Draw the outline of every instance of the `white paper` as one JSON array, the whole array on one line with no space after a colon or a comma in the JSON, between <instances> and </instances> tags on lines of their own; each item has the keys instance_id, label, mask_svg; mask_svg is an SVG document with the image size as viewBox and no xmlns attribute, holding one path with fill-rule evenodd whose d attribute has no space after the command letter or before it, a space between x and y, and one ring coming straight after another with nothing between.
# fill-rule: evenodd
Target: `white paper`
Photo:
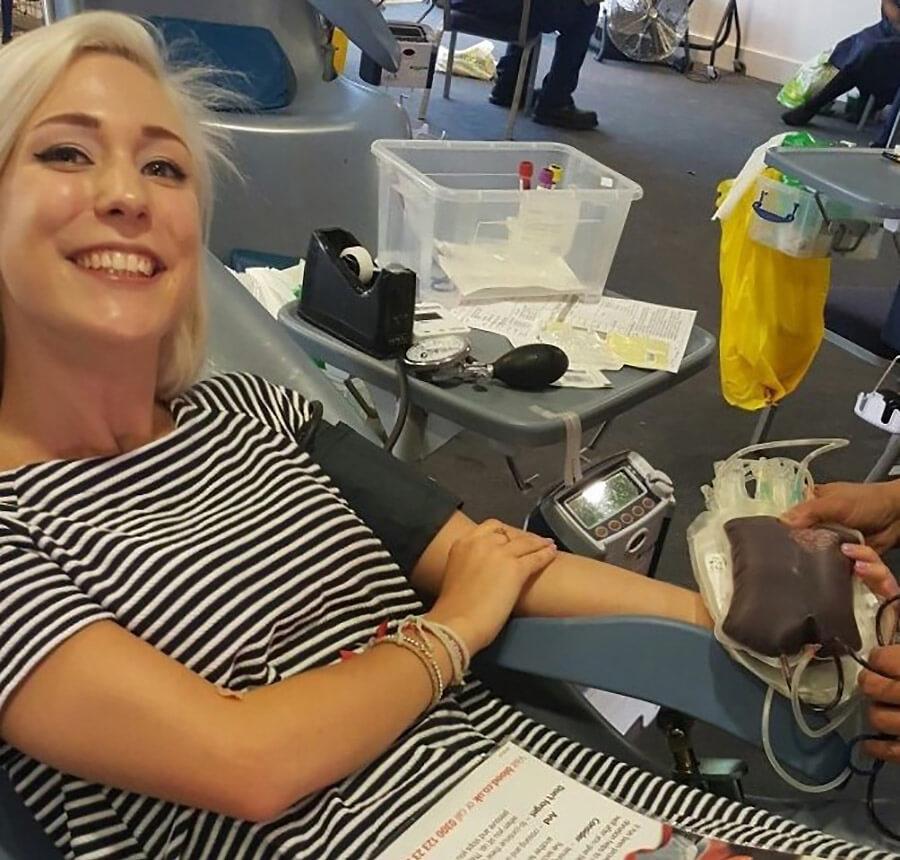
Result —
<instances>
[{"instance_id":1,"label":"white paper","mask_svg":"<svg viewBox=\"0 0 900 860\"><path fill-rule=\"evenodd\" d=\"M579 294L585 292L585 286L576 276L563 257L557 254L525 254L520 245L507 242L482 241L477 243L465 244L442 242L437 244L437 259L440 266L463 297L477 296L487 298L530 298L544 296Z\"/></svg>"},{"instance_id":2,"label":"white paper","mask_svg":"<svg viewBox=\"0 0 900 860\"><path fill-rule=\"evenodd\" d=\"M243 272L230 271L234 276L266 309L272 316L277 317L281 307L295 298L295 291L302 283L305 264L302 260L298 265L284 269L277 269L265 267L249 267Z\"/></svg>"},{"instance_id":3,"label":"white paper","mask_svg":"<svg viewBox=\"0 0 900 860\"><path fill-rule=\"evenodd\" d=\"M558 771L513 744L508 742L466 777L385 852L378 860L502 860L513 857L519 860L612 860L641 850L658 848L665 839L663 825L608 799Z\"/></svg>"},{"instance_id":4,"label":"white paper","mask_svg":"<svg viewBox=\"0 0 900 860\"><path fill-rule=\"evenodd\" d=\"M516 254L528 258L549 256L563 259L570 253L581 217L581 202L572 191L537 189L531 193L522 194L518 216L508 220L509 241Z\"/></svg>"},{"instance_id":5,"label":"white paper","mask_svg":"<svg viewBox=\"0 0 900 860\"><path fill-rule=\"evenodd\" d=\"M539 342L540 332L549 324L556 321L567 311L568 301L557 301L528 300L530 301L503 301L456 306L453 310L454 317L471 328L490 332L507 337L514 347Z\"/></svg>"},{"instance_id":6,"label":"white paper","mask_svg":"<svg viewBox=\"0 0 900 860\"><path fill-rule=\"evenodd\" d=\"M588 368L570 367L568 371L558 380L551 385L558 387L584 389L595 389L612 388L612 383L601 371Z\"/></svg>"},{"instance_id":7,"label":"white paper","mask_svg":"<svg viewBox=\"0 0 900 860\"><path fill-rule=\"evenodd\" d=\"M696 311L604 296L597 303L576 303L564 320L572 326L603 333L607 336L607 343L631 366L659 369L676 373L680 368L696 317ZM621 354L627 348L630 354Z\"/></svg>"},{"instance_id":8,"label":"white paper","mask_svg":"<svg viewBox=\"0 0 900 860\"><path fill-rule=\"evenodd\" d=\"M727 844L674 829L613 801L551 767L509 741L477 767L420 818L380 856L378 860L564 860L624 860L635 857L686 860L742 860L760 858L797 858L793 855Z\"/></svg>"}]
</instances>

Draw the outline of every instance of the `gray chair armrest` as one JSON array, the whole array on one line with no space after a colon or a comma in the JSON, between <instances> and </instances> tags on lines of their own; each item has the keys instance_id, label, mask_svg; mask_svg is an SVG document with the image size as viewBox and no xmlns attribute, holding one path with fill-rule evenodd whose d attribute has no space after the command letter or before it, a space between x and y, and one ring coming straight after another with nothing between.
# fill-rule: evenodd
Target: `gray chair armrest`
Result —
<instances>
[{"instance_id":1,"label":"gray chair armrest","mask_svg":"<svg viewBox=\"0 0 900 860\"><path fill-rule=\"evenodd\" d=\"M370 0L309 0L310 5L346 33L348 38L379 65L391 72L395 72L399 69L400 55L399 44L379 11Z\"/></svg>"},{"instance_id":2,"label":"gray chair armrest","mask_svg":"<svg viewBox=\"0 0 900 860\"><path fill-rule=\"evenodd\" d=\"M745 741L761 746L761 716L767 687L757 678L733 661L708 630L658 618L620 617L589 619L514 619L485 655L485 659L501 667L617 693L671 708L720 728ZM847 765L848 747L836 731L817 741L804 736L796 726L789 704L781 695L776 695L771 714L772 747L781 762L814 782L824 782L836 776Z\"/></svg>"}]
</instances>

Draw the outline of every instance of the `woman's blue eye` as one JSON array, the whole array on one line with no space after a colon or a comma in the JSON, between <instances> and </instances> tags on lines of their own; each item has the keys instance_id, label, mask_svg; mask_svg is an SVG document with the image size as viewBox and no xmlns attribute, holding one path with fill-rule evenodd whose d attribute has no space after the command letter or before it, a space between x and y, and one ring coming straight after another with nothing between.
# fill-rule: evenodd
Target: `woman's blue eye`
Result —
<instances>
[{"instance_id":1,"label":"woman's blue eye","mask_svg":"<svg viewBox=\"0 0 900 860\"><path fill-rule=\"evenodd\" d=\"M88 156L78 148L68 145L54 146L35 154L36 159L45 163L59 163L73 165L90 164L91 162Z\"/></svg>"},{"instance_id":2,"label":"woman's blue eye","mask_svg":"<svg viewBox=\"0 0 900 860\"><path fill-rule=\"evenodd\" d=\"M186 174L182 169L172 162L166 160L158 159L151 162L146 165L143 172L148 175L178 181L182 181L186 178Z\"/></svg>"}]
</instances>

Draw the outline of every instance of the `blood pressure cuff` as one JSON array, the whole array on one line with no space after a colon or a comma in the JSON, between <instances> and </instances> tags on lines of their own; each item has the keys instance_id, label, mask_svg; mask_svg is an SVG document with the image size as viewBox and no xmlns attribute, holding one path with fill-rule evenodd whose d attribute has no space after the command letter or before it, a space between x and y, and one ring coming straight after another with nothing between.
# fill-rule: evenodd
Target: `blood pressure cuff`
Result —
<instances>
[{"instance_id":1,"label":"blood pressure cuff","mask_svg":"<svg viewBox=\"0 0 900 860\"><path fill-rule=\"evenodd\" d=\"M328 475L354 510L379 538L402 570L408 573L412 570L426 548L461 505L458 498L409 464L398 460L361 436L345 424L334 426L323 421L311 443L309 454Z\"/></svg>"},{"instance_id":2,"label":"blood pressure cuff","mask_svg":"<svg viewBox=\"0 0 900 860\"><path fill-rule=\"evenodd\" d=\"M855 618L851 561L841 553L840 546L848 537L834 528L791 529L773 516L734 518L725 524L725 530L731 546L734 589L730 607L722 628L726 635L749 650L770 657L793 656L810 644L825 646L817 653L823 657L833 656L835 649L831 644L836 637L854 652L862 646Z\"/></svg>"}]
</instances>

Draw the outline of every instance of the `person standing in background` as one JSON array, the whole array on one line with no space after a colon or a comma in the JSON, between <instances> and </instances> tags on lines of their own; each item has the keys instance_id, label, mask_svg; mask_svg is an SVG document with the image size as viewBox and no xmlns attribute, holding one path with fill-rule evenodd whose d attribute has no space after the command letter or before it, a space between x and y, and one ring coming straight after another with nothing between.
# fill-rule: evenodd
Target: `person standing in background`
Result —
<instances>
[{"instance_id":1,"label":"person standing in background","mask_svg":"<svg viewBox=\"0 0 900 860\"><path fill-rule=\"evenodd\" d=\"M534 118L537 123L573 130L590 130L598 125L597 112L576 108L573 96L578 84L580 72L599 18L599 3L594 0L533 0L529 34L558 32L553 60L537 99ZM451 8L456 11L496 20L506 25L521 21L523 0L450 0ZM511 43L498 64L498 77L490 98L491 103L505 107L511 107L523 48Z\"/></svg>"}]
</instances>

